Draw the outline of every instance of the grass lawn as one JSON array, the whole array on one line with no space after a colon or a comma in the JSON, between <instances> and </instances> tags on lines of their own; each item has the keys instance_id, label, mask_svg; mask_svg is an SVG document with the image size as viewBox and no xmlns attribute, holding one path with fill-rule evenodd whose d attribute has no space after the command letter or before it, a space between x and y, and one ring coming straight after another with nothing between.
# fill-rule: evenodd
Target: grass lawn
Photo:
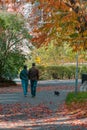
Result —
<instances>
[{"instance_id":1,"label":"grass lawn","mask_svg":"<svg viewBox=\"0 0 87 130\"><path fill-rule=\"evenodd\" d=\"M87 101L87 92L79 92L76 94L73 92L72 92L68 94L66 99L66 103L69 105L73 103L71 102L83 102Z\"/></svg>"}]
</instances>

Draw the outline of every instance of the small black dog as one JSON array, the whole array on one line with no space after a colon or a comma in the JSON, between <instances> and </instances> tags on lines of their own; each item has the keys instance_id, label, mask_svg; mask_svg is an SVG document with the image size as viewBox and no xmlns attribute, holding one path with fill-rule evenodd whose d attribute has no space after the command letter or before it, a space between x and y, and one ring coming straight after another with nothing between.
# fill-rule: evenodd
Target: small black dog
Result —
<instances>
[{"instance_id":1,"label":"small black dog","mask_svg":"<svg viewBox=\"0 0 87 130\"><path fill-rule=\"evenodd\" d=\"M54 95L59 96L60 92L58 91L54 91Z\"/></svg>"}]
</instances>

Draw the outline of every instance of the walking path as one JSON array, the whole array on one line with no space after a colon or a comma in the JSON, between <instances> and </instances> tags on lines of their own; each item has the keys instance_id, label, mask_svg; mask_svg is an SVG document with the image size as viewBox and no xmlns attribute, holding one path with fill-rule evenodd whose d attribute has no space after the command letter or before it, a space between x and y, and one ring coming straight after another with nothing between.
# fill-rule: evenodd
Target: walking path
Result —
<instances>
[{"instance_id":1,"label":"walking path","mask_svg":"<svg viewBox=\"0 0 87 130\"><path fill-rule=\"evenodd\" d=\"M62 106L65 101L67 95L69 91L74 91L74 86L69 86L68 82L64 84L64 81L62 81L60 86L60 82L59 84L51 85L45 82L45 88L43 85L39 84L37 88L37 94L35 98L32 98L29 90L28 95L29 96L25 97L23 96L22 89L20 86L9 88L9 87L3 90L2 89L4 88L0 88L0 130L87 130L87 127L86 127L79 125L82 122L87 121L86 119L82 120L82 121L70 119L69 115L64 115L63 112L63 106ZM60 92L60 95L58 96L54 95L54 91L56 90ZM55 81L50 81L53 82Z\"/></svg>"},{"instance_id":2,"label":"walking path","mask_svg":"<svg viewBox=\"0 0 87 130\"><path fill-rule=\"evenodd\" d=\"M52 86L53 85L57 86L58 85L67 85L72 86L70 85L75 85L75 80L71 79L73 80L69 79L71 80L60 80L56 79L54 80L48 80L38 81L38 85L40 86L44 86L51 85ZM13 80L18 84L21 84L21 80L18 78ZM81 84L82 80L81 82L81 79L78 79L78 84Z\"/></svg>"}]
</instances>

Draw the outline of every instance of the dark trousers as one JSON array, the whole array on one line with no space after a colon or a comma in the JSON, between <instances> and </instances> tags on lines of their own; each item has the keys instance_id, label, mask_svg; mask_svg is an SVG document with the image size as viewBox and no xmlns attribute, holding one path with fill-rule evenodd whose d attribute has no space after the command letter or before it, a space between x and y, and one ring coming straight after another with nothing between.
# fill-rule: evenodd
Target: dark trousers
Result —
<instances>
[{"instance_id":1,"label":"dark trousers","mask_svg":"<svg viewBox=\"0 0 87 130\"><path fill-rule=\"evenodd\" d=\"M24 95L27 95L28 89L28 80L21 80L22 84L23 91Z\"/></svg>"},{"instance_id":2,"label":"dark trousers","mask_svg":"<svg viewBox=\"0 0 87 130\"><path fill-rule=\"evenodd\" d=\"M36 90L37 84L37 80L30 80L31 93L32 96L36 96Z\"/></svg>"}]
</instances>

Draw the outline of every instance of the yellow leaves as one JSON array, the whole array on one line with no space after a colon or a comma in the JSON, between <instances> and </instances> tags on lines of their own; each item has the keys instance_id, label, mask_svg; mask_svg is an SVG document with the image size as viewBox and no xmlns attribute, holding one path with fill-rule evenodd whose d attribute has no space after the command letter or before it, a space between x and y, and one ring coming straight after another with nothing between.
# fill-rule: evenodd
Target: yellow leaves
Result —
<instances>
[{"instance_id":1,"label":"yellow leaves","mask_svg":"<svg viewBox=\"0 0 87 130\"><path fill-rule=\"evenodd\" d=\"M71 38L70 43L71 48L72 46L73 51L77 52L78 51L82 51L87 49L87 38L86 37L82 37L79 33L79 36L76 38Z\"/></svg>"},{"instance_id":2,"label":"yellow leaves","mask_svg":"<svg viewBox=\"0 0 87 130\"><path fill-rule=\"evenodd\" d=\"M40 64L41 60L40 57L36 57L35 62L36 60L36 63Z\"/></svg>"},{"instance_id":3,"label":"yellow leaves","mask_svg":"<svg viewBox=\"0 0 87 130\"><path fill-rule=\"evenodd\" d=\"M87 48L87 39L84 43L84 50L86 50Z\"/></svg>"},{"instance_id":4,"label":"yellow leaves","mask_svg":"<svg viewBox=\"0 0 87 130\"><path fill-rule=\"evenodd\" d=\"M84 37L86 37L86 39L87 39L87 30L84 32ZM87 40L86 41L87 41Z\"/></svg>"},{"instance_id":5,"label":"yellow leaves","mask_svg":"<svg viewBox=\"0 0 87 130\"><path fill-rule=\"evenodd\" d=\"M79 44L78 46L78 44L74 44L72 47L74 52L75 50L75 52L78 51L83 50L84 46L83 44Z\"/></svg>"},{"instance_id":6,"label":"yellow leaves","mask_svg":"<svg viewBox=\"0 0 87 130\"><path fill-rule=\"evenodd\" d=\"M61 26L60 28L59 26L57 29L58 32L62 30Z\"/></svg>"},{"instance_id":7,"label":"yellow leaves","mask_svg":"<svg viewBox=\"0 0 87 130\"><path fill-rule=\"evenodd\" d=\"M65 15L63 15L62 20L63 21L67 22L72 21L74 22L75 17L73 17L75 16L71 14L73 13L68 13ZM72 24L71 23L71 25L72 25Z\"/></svg>"}]
</instances>

